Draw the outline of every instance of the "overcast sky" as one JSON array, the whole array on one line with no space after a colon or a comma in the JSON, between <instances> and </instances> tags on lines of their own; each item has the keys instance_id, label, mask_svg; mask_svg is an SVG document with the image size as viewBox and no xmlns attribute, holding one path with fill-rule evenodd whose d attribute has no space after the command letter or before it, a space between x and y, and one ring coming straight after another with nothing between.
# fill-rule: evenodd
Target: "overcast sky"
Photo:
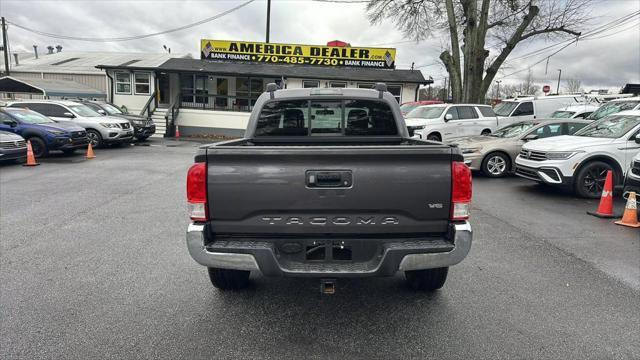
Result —
<instances>
[{"instance_id":1,"label":"overcast sky","mask_svg":"<svg viewBox=\"0 0 640 360\"><path fill-rule=\"evenodd\" d=\"M55 1L0 0L0 14L15 23L45 32L72 36L95 37L114 37L146 34L173 28L212 16L241 4L245 0L187 1ZM366 18L365 4L326 3L307 0L273 0L271 12L271 42L322 44L335 39L349 42L354 46L385 46L397 48L397 68L409 68L413 62L418 66L436 63L443 45L447 43L444 35L416 43L410 42L389 21L372 27ZM266 20L266 0L256 0L245 7L214 21L186 30L145 39L120 42L96 43L48 38L11 26L8 33L11 51L32 51L32 45L37 44L42 54L48 45L62 45L65 51L95 51L162 52L164 43L175 53L190 53L197 57L200 38L231 40L264 41ZM545 61L531 69L538 85L548 84L555 88L558 74L557 69L562 69L562 79L581 79L584 89L601 88L618 89L626 83L640 83L640 24L637 20L617 30L626 30L604 38L580 42L567 48L550 59L548 66ZM590 27L598 26L640 9L640 0L604 0L593 6L592 14L596 17ZM527 67L549 54L541 55L510 61L499 76L506 83L516 83L528 75L526 70L504 78L504 76ZM518 46L510 59L549 45L543 40L535 40ZM440 84L446 75L442 64L420 67L426 77L431 76Z\"/></svg>"}]
</instances>

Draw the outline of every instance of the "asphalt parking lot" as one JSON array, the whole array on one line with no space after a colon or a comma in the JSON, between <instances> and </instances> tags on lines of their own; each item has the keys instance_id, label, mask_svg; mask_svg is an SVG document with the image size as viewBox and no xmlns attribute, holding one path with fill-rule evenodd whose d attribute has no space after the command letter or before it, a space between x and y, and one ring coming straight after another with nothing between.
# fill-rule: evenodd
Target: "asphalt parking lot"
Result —
<instances>
[{"instance_id":1,"label":"asphalt parking lot","mask_svg":"<svg viewBox=\"0 0 640 360\"><path fill-rule=\"evenodd\" d=\"M13 165L0 167L0 265L0 358L52 358L75 359L100 358L417 358L640 359L640 230L617 226L584 213L597 207L597 201L580 199L518 178L492 179L474 178L473 245L469 258L451 269L445 288L433 294L411 292L400 277L340 281L335 296L320 296L318 280L252 277L252 286L244 292L219 292L210 285L205 269L194 262L187 253L184 233L187 224L184 182L197 143L155 140L144 146L96 150L97 159L87 161L81 156L54 156L33 169ZM618 200L615 208L620 211L624 204Z\"/></svg>"}]
</instances>

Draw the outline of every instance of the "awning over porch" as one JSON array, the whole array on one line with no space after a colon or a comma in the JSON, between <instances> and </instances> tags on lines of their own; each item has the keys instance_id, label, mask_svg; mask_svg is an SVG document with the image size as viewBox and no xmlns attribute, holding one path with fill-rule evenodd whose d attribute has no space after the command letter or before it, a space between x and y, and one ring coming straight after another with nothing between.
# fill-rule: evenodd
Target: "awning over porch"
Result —
<instances>
[{"instance_id":1,"label":"awning over porch","mask_svg":"<svg viewBox=\"0 0 640 360\"><path fill-rule=\"evenodd\" d=\"M286 77L297 78L377 82L427 84L434 82L425 78L420 70L359 68L301 65L267 64L259 63L242 63L218 62L207 60L180 58L173 58L168 60L159 67L160 71L172 72L213 74L231 76L267 77L276 78Z\"/></svg>"},{"instance_id":2,"label":"awning over porch","mask_svg":"<svg viewBox=\"0 0 640 360\"><path fill-rule=\"evenodd\" d=\"M41 95L45 97L88 98L106 98L106 94L101 91L73 81L52 79L18 79L10 76L0 77L0 93L15 93Z\"/></svg>"}]
</instances>

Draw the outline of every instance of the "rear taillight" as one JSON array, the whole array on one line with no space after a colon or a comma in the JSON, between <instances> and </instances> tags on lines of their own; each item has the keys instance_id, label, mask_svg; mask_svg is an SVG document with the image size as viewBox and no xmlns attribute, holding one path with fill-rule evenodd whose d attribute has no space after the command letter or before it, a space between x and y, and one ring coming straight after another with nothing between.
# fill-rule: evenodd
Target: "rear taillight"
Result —
<instances>
[{"instance_id":1,"label":"rear taillight","mask_svg":"<svg viewBox=\"0 0 640 360\"><path fill-rule=\"evenodd\" d=\"M208 217L207 210L206 174L206 163L197 163L192 165L188 171L187 178L187 191L188 209L190 218L195 221L206 221Z\"/></svg>"},{"instance_id":2,"label":"rear taillight","mask_svg":"<svg viewBox=\"0 0 640 360\"><path fill-rule=\"evenodd\" d=\"M472 176L469 167L462 162L452 162L452 197L451 220L466 220L469 218L472 193Z\"/></svg>"}]
</instances>

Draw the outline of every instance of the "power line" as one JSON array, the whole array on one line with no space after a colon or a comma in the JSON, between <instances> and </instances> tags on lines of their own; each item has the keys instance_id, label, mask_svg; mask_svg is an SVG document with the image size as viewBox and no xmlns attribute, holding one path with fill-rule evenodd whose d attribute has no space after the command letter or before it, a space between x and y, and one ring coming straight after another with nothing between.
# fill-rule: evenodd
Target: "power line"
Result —
<instances>
[{"instance_id":1,"label":"power line","mask_svg":"<svg viewBox=\"0 0 640 360\"><path fill-rule=\"evenodd\" d=\"M640 11L630 14L598 27L588 32L583 36L579 36L574 39L565 40L542 49L539 49L531 53L511 60L512 61L533 55L531 54L545 52L541 50L547 50L560 45L565 44L563 46L549 55L542 58L538 61L525 68L521 69L500 77L500 79L504 79L516 74L529 70L533 67L549 59L563 50L572 44L576 43L581 40L585 41L599 39L619 34L620 33L635 27L629 27L611 34L595 37L593 36L598 35L621 26L626 25L636 16L640 15Z\"/></svg>"},{"instance_id":2,"label":"power line","mask_svg":"<svg viewBox=\"0 0 640 360\"><path fill-rule=\"evenodd\" d=\"M71 40L97 42L114 42L136 40L166 34L183 30L210 22L220 18L244 7L255 1L256 0L249 0L237 6L216 15L201 20L196 22L175 28L149 34L124 37L103 38L93 37L79 37L56 34L46 32L30 28L13 22L8 21L6 22L16 27L36 34L53 38Z\"/></svg>"}]
</instances>

